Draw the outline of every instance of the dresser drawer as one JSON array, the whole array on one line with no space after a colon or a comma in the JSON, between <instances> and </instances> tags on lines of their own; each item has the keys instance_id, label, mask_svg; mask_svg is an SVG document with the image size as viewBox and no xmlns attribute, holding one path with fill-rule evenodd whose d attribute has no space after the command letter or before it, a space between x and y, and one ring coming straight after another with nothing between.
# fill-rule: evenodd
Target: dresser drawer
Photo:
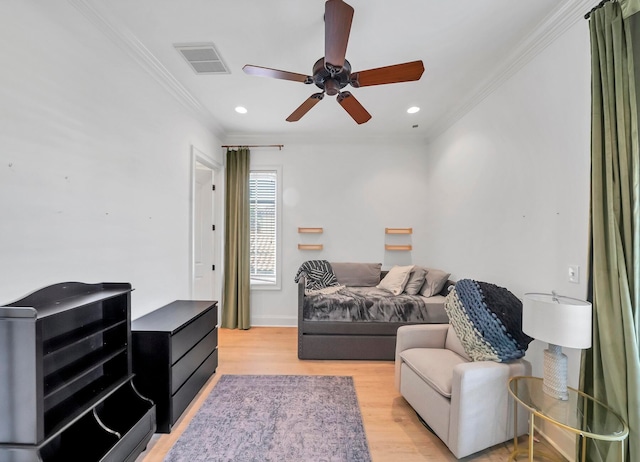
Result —
<instances>
[{"instance_id":1,"label":"dresser drawer","mask_svg":"<svg viewBox=\"0 0 640 462\"><path fill-rule=\"evenodd\" d=\"M203 363L174 395L171 401L172 424L178 419L209 378L216 370L218 363L218 351L216 348Z\"/></svg>"},{"instance_id":2,"label":"dresser drawer","mask_svg":"<svg viewBox=\"0 0 640 462\"><path fill-rule=\"evenodd\" d=\"M175 333L171 339L171 364L174 364L211 330L216 327L217 321L217 310L214 308L207 311Z\"/></svg>"},{"instance_id":3,"label":"dresser drawer","mask_svg":"<svg viewBox=\"0 0 640 462\"><path fill-rule=\"evenodd\" d=\"M216 348L217 342L217 328L210 332L188 352L172 366L172 388L171 393L174 394L184 383L189 377L204 361Z\"/></svg>"}]
</instances>

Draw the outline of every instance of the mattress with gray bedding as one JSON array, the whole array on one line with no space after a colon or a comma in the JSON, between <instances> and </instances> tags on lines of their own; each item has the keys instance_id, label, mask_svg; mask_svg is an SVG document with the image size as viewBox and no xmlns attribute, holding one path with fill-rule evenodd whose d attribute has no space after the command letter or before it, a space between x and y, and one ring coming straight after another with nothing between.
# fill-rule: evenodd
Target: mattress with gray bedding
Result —
<instances>
[{"instance_id":1,"label":"mattress with gray bedding","mask_svg":"<svg viewBox=\"0 0 640 462\"><path fill-rule=\"evenodd\" d=\"M445 297L441 295L426 297L419 295L394 295L386 290L373 287L346 287L331 294L304 295L303 316L304 321L342 321L349 322L358 321L381 322L402 322L447 323L448 319L444 306Z\"/></svg>"}]
</instances>

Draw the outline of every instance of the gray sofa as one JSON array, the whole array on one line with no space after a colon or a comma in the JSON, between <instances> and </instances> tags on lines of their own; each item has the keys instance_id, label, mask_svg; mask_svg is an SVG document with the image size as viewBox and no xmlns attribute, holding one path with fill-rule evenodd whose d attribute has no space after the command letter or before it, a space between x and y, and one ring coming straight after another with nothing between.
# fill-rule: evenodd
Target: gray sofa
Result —
<instances>
[{"instance_id":1,"label":"gray sofa","mask_svg":"<svg viewBox=\"0 0 640 462\"><path fill-rule=\"evenodd\" d=\"M395 357L396 334L399 327L405 325L432 323L449 323L448 317L444 309L444 302L449 287L455 283L448 279L449 274L442 271L431 269L433 275L437 275L441 280L432 285L432 289L438 289L438 293L426 297L419 294L409 296L416 297L424 304L419 320L407 321L394 318L385 320L340 320L324 319L310 319L309 311L313 309L312 297L305 295L305 281L302 277L298 282L298 358L303 359L379 360L393 361ZM380 290L374 287L389 273L381 270L381 264L333 262L332 266L339 283L345 285L348 290L356 292L366 299L368 310L373 311L377 305L371 306L366 293L379 294ZM307 316L305 320L305 304Z\"/></svg>"}]
</instances>

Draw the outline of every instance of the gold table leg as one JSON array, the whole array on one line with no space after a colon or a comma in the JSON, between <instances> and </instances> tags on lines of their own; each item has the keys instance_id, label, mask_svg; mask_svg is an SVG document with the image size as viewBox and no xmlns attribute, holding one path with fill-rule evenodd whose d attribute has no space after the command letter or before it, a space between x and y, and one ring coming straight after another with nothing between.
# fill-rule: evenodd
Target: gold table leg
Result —
<instances>
[{"instance_id":1,"label":"gold table leg","mask_svg":"<svg viewBox=\"0 0 640 462\"><path fill-rule=\"evenodd\" d=\"M529 446L528 450L529 458L529 462L533 462L533 457L534 447L533 449L534 441L534 414L532 413L530 414L529 431Z\"/></svg>"}]
</instances>

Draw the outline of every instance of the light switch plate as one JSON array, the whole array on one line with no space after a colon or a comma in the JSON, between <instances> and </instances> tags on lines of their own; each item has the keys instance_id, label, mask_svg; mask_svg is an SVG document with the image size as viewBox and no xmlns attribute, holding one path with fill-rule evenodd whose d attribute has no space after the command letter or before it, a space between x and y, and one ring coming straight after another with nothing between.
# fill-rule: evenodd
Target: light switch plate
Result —
<instances>
[{"instance_id":1,"label":"light switch plate","mask_svg":"<svg viewBox=\"0 0 640 462\"><path fill-rule=\"evenodd\" d=\"M580 281L580 267L577 265L569 265L568 270L568 278L569 282L574 283L579 283Z\"/></svg>"}]
</instances>

